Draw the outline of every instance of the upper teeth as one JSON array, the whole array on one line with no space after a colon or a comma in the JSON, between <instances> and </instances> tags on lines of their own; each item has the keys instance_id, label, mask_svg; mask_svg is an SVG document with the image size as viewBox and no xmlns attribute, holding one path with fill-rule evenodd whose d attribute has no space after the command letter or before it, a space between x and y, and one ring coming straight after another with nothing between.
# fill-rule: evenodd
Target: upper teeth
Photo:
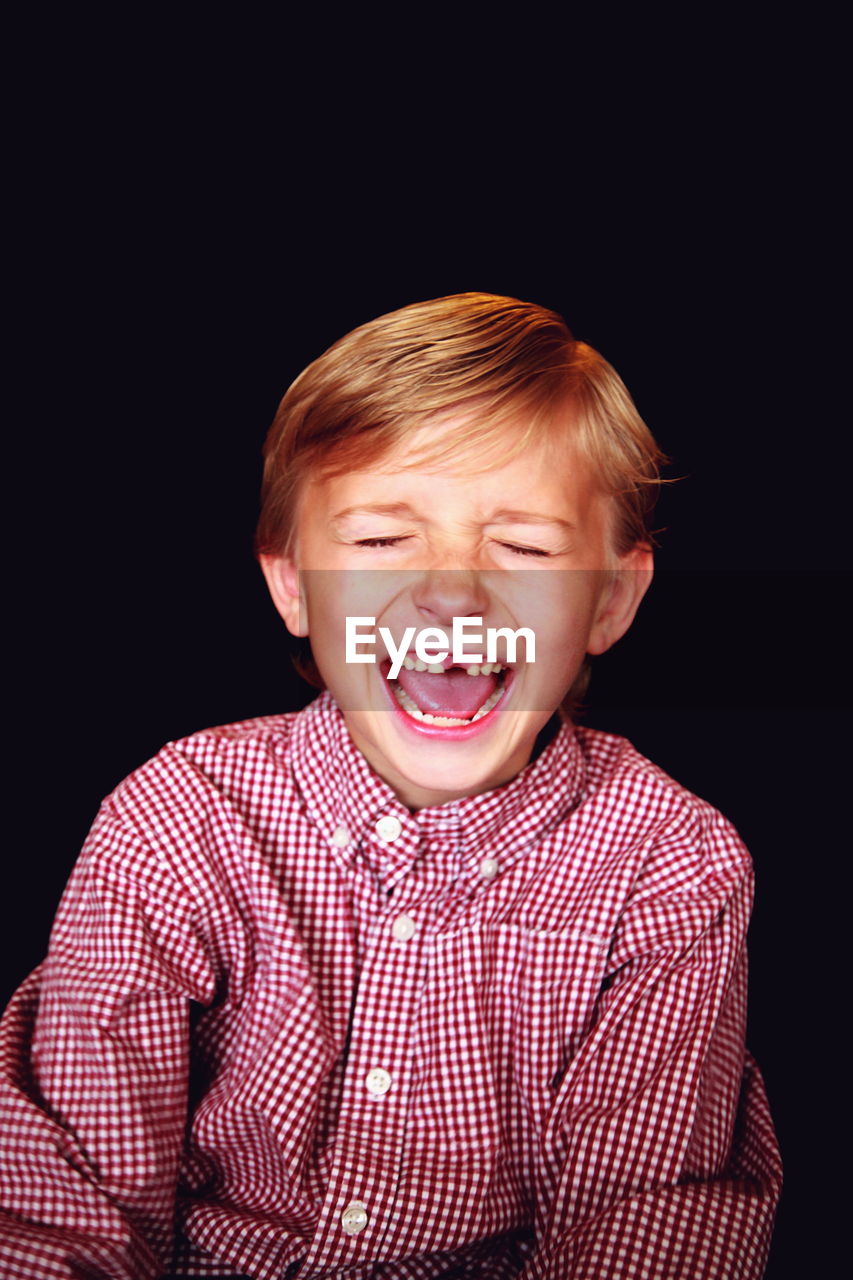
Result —
<instances>
[{"instance_id":1,"label":"upper teeth","mask_svg":"<svg viewBox=\"0 0 853 1280\"><path fill-rule=\"evenodd\" d=\"M428 664L420 660L407 655L403 660L403 665L407 670L440 674L445 673L445 666L440 663ZM466 667L467 674L473 676L495 674L505 669L501 664L497 663L477 665L473 664Z\"/></svg>"}]
</instances>

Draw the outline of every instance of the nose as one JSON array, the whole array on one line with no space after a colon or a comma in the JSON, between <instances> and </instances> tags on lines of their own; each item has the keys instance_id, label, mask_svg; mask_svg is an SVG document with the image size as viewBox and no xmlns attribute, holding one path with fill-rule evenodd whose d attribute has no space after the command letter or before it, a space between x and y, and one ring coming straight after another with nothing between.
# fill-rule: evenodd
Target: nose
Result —
<instances>
[{"instance_id":1,"label":"nose","mask_svg":"<svg viewBox=\"0 0 853 1280\"><path fill-rule=\"evenodd\" d=\"M488 605L488 594L479 572L473 569L443 570L432 569L424 572L418 580L413 590L413 597L415 604L431 625L451 625L454 617L484 616Z\"/></svg>"}]
</instances>

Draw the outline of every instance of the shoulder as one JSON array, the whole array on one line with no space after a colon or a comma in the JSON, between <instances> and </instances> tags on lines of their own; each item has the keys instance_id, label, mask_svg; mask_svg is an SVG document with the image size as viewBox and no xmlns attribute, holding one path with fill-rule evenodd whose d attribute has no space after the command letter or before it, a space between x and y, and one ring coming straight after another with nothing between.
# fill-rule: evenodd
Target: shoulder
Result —
<instances>
[{"instance_id":1,"label":"shoulder","mask_svg":"<svg viewBox=\"0 0 853 1280\"><path fill-rule=\"evenodd\" d=\"M298 802L292 767L295 740L307 738L317 728L313 703L302 711L254 718L208 728L165 744L158 753L127 776L104 801L93 831L98 846L122 846L126 857L132 846L144 846L150 859L153 851L162 860L186 866L198 852L207 860L216 848L235 850L242 840L264 840L280 814L292 813Z\"/></svg>"},{"instance_id":2,"label":"shoulder","mask_svg":"<svg viewBox=\"0 0 853 1280\"><path fill-rule=\"evenodd\" d=\"M232 918L223 902L272 872L284 825L299 826L301 802L292 766L295 739L311 737L317 728L313 704L300 712L251 718L237 723L214 726L170 742L128 776L104 799L75 867L66 894L81 896L92 888L118 902L132 898L160 904L168 915L178 911L195 916L213 913Z\"/></svg>"},{"instance_id":3,"label":"shoulder","mask_svg":"<svg viewBox=\"0 0 853 1280\"><path fill-rule=\"evenodd\" d=\"M197 973L209 973L208 958L227 965L252 949L255 925L278 892L283 851L300 843L305 827L293 765L294 739L314 738L321 728L310 706L302 712L261 717L209 728L169 743L121 782L103 803L68 882L54 932L53 950L77 947L81 929L96 934L101 925L131 940L144 936L175 958L175 972L183 972L186 956L193 952Z\"/></svg>"},{"instance_id":4,"label":"shoulder","mask_svg":"<svg viewBox=\"0 0 853 1280\"><path fill-rule=\"evenodd\" d=\"M609 833L612 840L623 848L635 850L638 856L638 879L668 884L673 891L690 883L716 884L720 890L751 880L752 866L749 854L735 827L718 809L679 783L622 737L582 726L574 730L585 761L586 785L580 811L585 811L587 824Z\"/></svg>"},{"instance_id":5,"label":"shoulder","mask_svg":"<svg viewBox=\"0 0 853 1280\"><path fill-rule=\"evenodd\" d=\"M255 786L263 786L264 780L279 777L285 773L292 742L300 720L308 711L252 718L229 724L214 726L166 743L156 755L136 769L116 787L107 800L117 811L125 812L161 793L173 799L183 794L189 800L196 796L216 792L242 781Z\"/></svg>"}]
</instances>

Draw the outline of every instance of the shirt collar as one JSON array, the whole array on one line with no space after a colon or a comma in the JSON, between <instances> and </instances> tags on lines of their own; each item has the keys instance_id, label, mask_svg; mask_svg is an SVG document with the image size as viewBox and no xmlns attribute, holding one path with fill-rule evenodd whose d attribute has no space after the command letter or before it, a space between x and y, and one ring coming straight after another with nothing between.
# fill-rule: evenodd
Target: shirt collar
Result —
<instances>
[{"instance_id":1,"label":"shirt collar","mask_svg":"<svg viewBox=\"0 0 853 1280\"><path fill-rule=\"evenodd\" d=\"M405 843L445 843L450 837L466 858L477 862L485 856L500 859L506 866L560 822L579 803L585 784L584 758L572 725L565 723L539 755L506 784L485 793L410 812L396 796L389 784L376 774L350 736L342 713L329 691L325 691L297 716L289 753L293 775L310 816L327 840L336 845L344 832L350 842L359 842L382 816L396 817L409 836Z\"/></svg>"}]
</instances>

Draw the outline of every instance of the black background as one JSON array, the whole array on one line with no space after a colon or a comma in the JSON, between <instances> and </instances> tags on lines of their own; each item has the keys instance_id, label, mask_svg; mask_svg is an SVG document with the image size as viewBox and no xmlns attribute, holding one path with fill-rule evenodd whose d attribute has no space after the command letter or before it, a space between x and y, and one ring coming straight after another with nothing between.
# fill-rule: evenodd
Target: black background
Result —
<instances>
[{"instance_id":1,"label":"black background","mask_svg":"<svg viewBox=\"0 0 853 1280\"><path fill-rule=\"evenodd\" d=\"M630 635L596 665L587 722L628 735L640 749L735 820L755 859L758 892L751 933L751 1048L762 1066L786 1161L787 1182L768 1276L779 1278L835 1264L832 1237L841 1158L836 1137L850 1072L838 1045L841 910L848 880L845 664L848 478L841 382L840 247L832 75L825 48L801 44L798 31L668 31L673 50L663 76L623 41L622 56L579 37L543 61L557 34L544 30L485 54L455 31L431 42L432 66L347 53L348 36L375 46L375 32L338 32L333 57L320 38L212 28L108 30L56 30L20 37L24 69L12 116L7 274L14 330L6 432L7 734L11 747L4 936L12 943L3 973L6 994L42 956L56 902L102 795L165 741L208 725L299 707L309 695L288 669L282 630L251 554L263 437L283 390L304 365L355 324L412 301L475 288L552 305L618 368L672 464L659 511L658 577Z\"/></svg>"}]
</instances>

